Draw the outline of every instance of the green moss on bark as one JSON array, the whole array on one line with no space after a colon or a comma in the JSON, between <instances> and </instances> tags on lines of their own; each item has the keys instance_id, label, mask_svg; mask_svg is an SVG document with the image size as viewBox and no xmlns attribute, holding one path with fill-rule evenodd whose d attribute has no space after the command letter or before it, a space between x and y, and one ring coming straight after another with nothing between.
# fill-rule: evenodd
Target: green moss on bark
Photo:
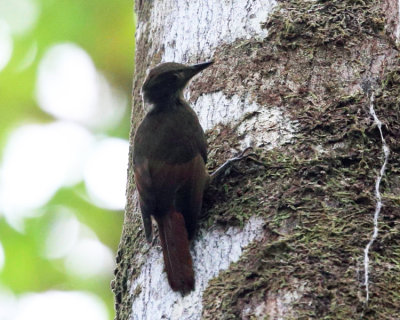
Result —
<instances>
[{"instance_id":1,"label":"green moss on bark","mask_svg":"<svg viewBox=\"0 0 400 320\"><path fill-rule=\"evenodd\" d=\"M282 299L290 293L295 297L288 304L284 319L394 319L400 317L400 297L395 289L400 287L400 271L398 259L400 249L399 216L399 174L400 99L400 64L392 41L382 33L384 18L379 6L372 1L291 1L279 1L279 7L267 22L269 37L264 41L241 41L218 50L222 58L235 62L238 68L223 76L231 86L224 87L226 95L239 93L245 82L252 82L251 92L252 98L265 107L278 106L283 107L300 126L292 143L269 151L258 149L257 161L250 160L239 165L241 173L233 173L217 191L213 190L213 200L207 200L209 214L207 224L241 225L253 214L260 215L267 221L264 238L251 244L240 260L211 281L203 296L203 319L254 319L275 299ZM383 162L380 135L369 114L369 96L363 89L371 85L376 97L376 112L384 124L384 134L392 153L381 187L384 205L379 223L379 237L370 250L370 302L365 304L363 257L365 247L372 235L376 199L374 195L375 180ZM211 134L211 151L215 147L220 150L223 139ZM208 88L210 92L223 85L217 81ZM385 60L386 68L378 62L377 56ZM235 136L229 127L223 129ZM254 77L261 72L263 77Z\"/></svg>"}]
</instances>

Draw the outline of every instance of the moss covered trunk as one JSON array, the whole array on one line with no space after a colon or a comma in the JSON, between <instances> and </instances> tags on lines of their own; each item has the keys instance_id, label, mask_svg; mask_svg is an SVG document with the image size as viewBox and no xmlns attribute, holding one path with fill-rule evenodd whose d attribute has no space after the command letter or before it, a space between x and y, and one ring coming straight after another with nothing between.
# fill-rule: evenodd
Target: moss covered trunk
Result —
<instances>
[{"instance_id":1,"label":"moss covered trunk","mask_svg":"<svg viewBox=\"0 0 400 320\"><path fill-rule=\"evenodd\" d=\"M209 171L213 170L225 160L247 146L253 146L254 154L205 195L204 212L192 249L197 275L196 292L184 298L170 293L163 287L161 250L157 244L153 247L146 245L140 219L130 156L125 222L117 259L116 279L113 283L118 320L143 319L251 319L400 319L400 64L398 46L400 32L399 1L347 0L320 1L310 0L203 1L191 3L181 0L155 0L137 2L138 24L136 46L136 70L133 93L131 143L136 127L144 115L139 91L147 69L161 62L172 61L186 63L215 59L215 65L192 82L187 95L207 133L209 145ZM385 159L384 141L390 153ZM165 308L156 314L157 306ZM383 207L377 206L381 196Z\"/></svg>"}]
</instances>

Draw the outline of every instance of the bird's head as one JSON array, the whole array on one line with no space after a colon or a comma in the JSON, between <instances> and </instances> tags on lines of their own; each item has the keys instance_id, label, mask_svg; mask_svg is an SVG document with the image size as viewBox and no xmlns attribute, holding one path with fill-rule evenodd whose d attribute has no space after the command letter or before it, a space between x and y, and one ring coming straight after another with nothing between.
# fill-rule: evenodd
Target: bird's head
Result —
<instances>
[{"instance_id":1,"label":"bird's head","mask_svg":"<svg viewBox=\"0 0 400 320\"><path fill-rule=\"evenodd\" d=\"M187 66L182 64L170 62L161 64L151 70L148 75L142 87L142 94L145 102L152 103L157 103L165 101L167 99L177 97L181 95L183 90L191 78L204 69L213 64L213 61Z\"/></svg>"}]
</instances>

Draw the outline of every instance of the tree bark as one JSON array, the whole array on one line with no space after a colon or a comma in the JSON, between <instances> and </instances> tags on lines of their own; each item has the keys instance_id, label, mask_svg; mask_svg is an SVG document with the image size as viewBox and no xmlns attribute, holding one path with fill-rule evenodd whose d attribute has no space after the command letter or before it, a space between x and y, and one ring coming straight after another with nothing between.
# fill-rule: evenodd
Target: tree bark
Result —
<instances>
[{"instance_id":1,"label":"tree bark","mask_svg":"<svg viewBox=\"0 0 400 320\"><path fill-rule=\"evenodd\" d=\"M133 94L131 145L136 128L144 115L139 91L147 70L161 62L195 63L213 59L216 63L193 80L186 93L208 137L210 171L247 146L252 146L255 154L239 164L237 169L205 195L203 215L191 249L196 277L196 290L184 298L169 288L163 268L162 252L158 242L152 247L146 243L140 217L133 175L131 153L129 159L126 213L123 232L117 258L116 278L113 282L118 320L139 319L394 319L400 318L400 197L400 158L400 64L397 44L400 36L399 2L392 0L379 1L367 0L279 0L188 1L182 0L141 1L137 2L136 65Z\"/></svg>"}]
</instances>

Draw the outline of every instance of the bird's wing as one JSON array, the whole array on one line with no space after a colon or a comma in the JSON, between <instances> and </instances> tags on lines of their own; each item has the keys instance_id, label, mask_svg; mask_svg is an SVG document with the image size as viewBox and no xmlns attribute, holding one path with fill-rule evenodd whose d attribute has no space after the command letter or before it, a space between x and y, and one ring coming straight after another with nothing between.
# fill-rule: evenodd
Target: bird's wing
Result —
<instances>
[{"instance_id":1,"label":"bird's wing","mask_svg":"<svg viewBox=\"0 0 400 320\"><path fill-rule=\"evenodd\" d=\"M139 194L139 201L140 205L143 224L146 238L150 244L152 240L152 228L151 215L154 211L155 199L153 199L153 194L148 190L151 190L151 180L148 162L147 158L142 160L144 161L140 161L134 165L134 171L136 186L138 190Z\"/></svg>"}]
</instances>

